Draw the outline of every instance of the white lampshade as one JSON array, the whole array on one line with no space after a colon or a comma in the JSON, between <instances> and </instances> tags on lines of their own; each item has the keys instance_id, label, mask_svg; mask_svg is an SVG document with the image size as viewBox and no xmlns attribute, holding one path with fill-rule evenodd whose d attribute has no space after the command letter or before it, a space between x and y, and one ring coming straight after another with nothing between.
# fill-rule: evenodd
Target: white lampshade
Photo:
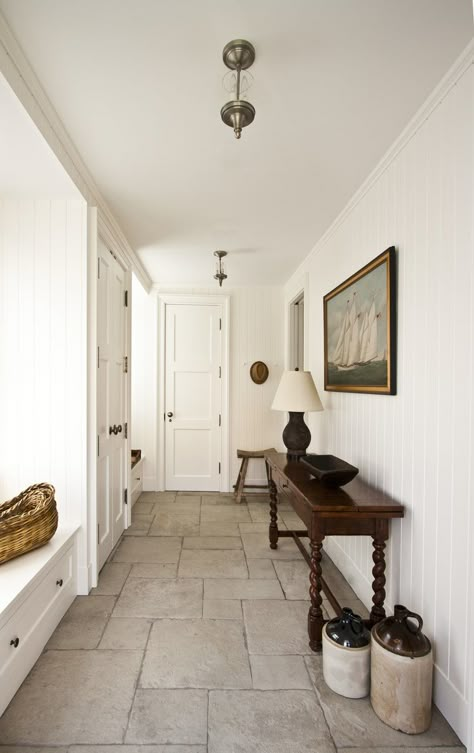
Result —
<instances>
[{"instance_id":1,"label":"white lampshade","mask_svg":"<svg viewBox=\"0 0 474 753\"><path fill-rule=\"evenodd\" d=\"M285 371L283 374L272 404L272 409L281 411L296 412L323 411L323 407L310 371L298 371Z\"/></svg>"}]
</instances>

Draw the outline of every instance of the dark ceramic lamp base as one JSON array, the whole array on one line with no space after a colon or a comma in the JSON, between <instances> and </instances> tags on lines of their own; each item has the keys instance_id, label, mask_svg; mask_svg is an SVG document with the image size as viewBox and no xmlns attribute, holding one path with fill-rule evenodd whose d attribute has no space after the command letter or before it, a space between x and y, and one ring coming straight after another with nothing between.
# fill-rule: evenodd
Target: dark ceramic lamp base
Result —
<instances>
[{"instance_id":1,"label":"dark ceramic lamp base","mask_svg":"<svg viewBox=\"0 0 474 753\"><path fill-rule=\"evenodd\" d=\"M283 441L287 449L287 454L289 459L298 459L305 454L311 440L311 433L304 421L304 412L289 412L289 421L283 432Z\"/></svg>"}]
</instances>

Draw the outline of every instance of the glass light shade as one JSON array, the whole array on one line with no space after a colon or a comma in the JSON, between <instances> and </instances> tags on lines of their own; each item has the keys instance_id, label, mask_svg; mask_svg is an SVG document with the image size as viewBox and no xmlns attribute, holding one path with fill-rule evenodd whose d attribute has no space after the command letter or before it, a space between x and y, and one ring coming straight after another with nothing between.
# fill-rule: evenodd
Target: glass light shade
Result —
<instances>
[{"instance_id":1,"label":"glass light shade","mask_svg":"<svg viewBox=\"0 0 474 753\"><path fill-rule=\"evenodd\" d=\"M293 412L299 412L322 411L323 407L310 371L285 371L282 376L271 407L274 410Z\"/></svg>"}]
</instances>

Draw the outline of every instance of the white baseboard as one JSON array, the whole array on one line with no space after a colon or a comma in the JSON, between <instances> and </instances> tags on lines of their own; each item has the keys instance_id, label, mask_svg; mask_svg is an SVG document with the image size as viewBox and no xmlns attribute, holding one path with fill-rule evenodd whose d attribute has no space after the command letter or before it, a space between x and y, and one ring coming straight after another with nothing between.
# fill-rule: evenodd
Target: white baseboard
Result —
<instances>
[{"instance_id":1,"label":"white baseboard","mask_svg":"<svg viewBox=\"0 0 474 753\"><path fill-rule=\"evenodd\" d=\"M372 588L371 584L356 567L353 561L332 537L329 537L324 540L324 549L339 570L365 606L370 611L372 604Z\"/></svg>"},{"instance_id":2,"label":"white baseboard","mask_svg":"<svg viewBox=\"0 0 474 753\"><path fill-rule=\"evenodd\" d=\"M96 585L92 583L92 564L90 563L86 566L79 566L77 569L77 595L88 595L92 587Z\"/></svg>"},{"instance_id":3,"label":"white baseboard","mask_svg":"<svg viewBox=\"0 0 474 753\"><path fill-rule=\"evenodd\" d=\"M443 714L466 746L469 746L469 721L471 711L469 707L469 703L459 692L439 668L435 664L434 669L433 682L434 680L433 693L434 702L438 708L442 709Z\"/></svg>"}]
</instances>

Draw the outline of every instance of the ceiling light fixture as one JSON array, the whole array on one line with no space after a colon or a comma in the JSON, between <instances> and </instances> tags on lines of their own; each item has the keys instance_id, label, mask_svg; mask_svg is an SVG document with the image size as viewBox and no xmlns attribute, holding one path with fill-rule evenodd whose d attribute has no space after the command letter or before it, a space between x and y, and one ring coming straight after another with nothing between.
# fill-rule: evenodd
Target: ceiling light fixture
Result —
<instances>
[{"instance_id":1,"label":"ceiling light fixture","mask_svg":"<svg viewBox=\"0 0 474 753\"><path fill-rule=\"evenodd\" d=\"M219 285L221 288L223 280L227 279L227 276L224 271L224 266L222 260L222 258L226 256L227 252L222 250L218 250L214 252L214 256L218 257L218 261L216 263L216 273L213 278L219 281Z\"/></svg>"},{"instance_id":2,"label":"ceiling light fixture","mask_svg":"<svg viewBox=\"0 0 474 753\"><path fill-rule=\"evenodd\" d=\"M241 82L241 72L248 69L253 63L255 59L255 50L252 44L246 40L239 39L229 42L223 49L223 61L228 68L236 72L232 78L232 90L235 94L235 99L228 102L221 108L221 117L224 123L234 129L235 138L240 139L242 129L253 122L255 115L255 108L248 102L240 98L242 94L250 85L249 78Z\"/></svg>"}]
</instances>

